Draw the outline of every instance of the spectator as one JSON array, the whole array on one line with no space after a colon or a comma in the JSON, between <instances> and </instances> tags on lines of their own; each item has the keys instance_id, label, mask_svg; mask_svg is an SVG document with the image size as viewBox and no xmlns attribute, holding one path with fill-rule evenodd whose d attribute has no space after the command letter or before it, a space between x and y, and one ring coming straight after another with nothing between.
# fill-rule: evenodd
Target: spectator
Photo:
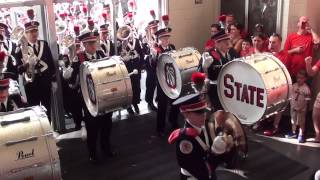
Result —
<instances>
[{"instance_id":1,"label":"spectator","mask_svg":"<svg viewBox=\"0 0 320 180\"><path fill-rule=\"evenodd\" d=\"M253 54L256 53L261 53L266 52L266 49L264 45L265 39L264 41L264 36L263 34L258 32L259 33L255 33L252 37L252 42L253 46L252 50Z\"/></svg>"},{"instance_id":2,"label":"spectator","mask_svg":"<svg viewBox=\"0 0 320 180\"><path fill-rule=\"evenodd\" d=\"M237 24L231 24L230 27L230 36L233 47L237 52L238 53L240 53L241 49L242 49L242 45L243 39L241 34L243 30L243 26L241 24L235 23Z\"/></svg>"},{"instance_id":3,"label":"spectator","mask_svg":"<svg viewBox=\"0 0 320 180\"><path fill-rule=\"evenodd\" d=\"M269 43L268 48L271 53L276 57L288 68L288 65L290 61L290 56L286 50L281 50L281 45L282 39L280 35L275 33L271 35L269 39ZM279 112L274 116L273 125L272 129L264 131L264 135L268 136L272 136L277 133L279 129L278 129L282 114L282 113ZM290 73L290 70L289 71Z\"/></svg>"},{"instance_id":4,"label":"spectator","mask_svg":"<svg viewBox=\"0 0 320 180\"><path fill-rule=\"evenodd\" d=\"M225 29L226 33L229 33L230 31L230 25L235 23L235 21L236 23L235 18L233 14L229 14L227 15L226 16L225 25Z\"/></svg>"},{"instance_id":5,"label":"spectator","mask_svg":"<svg viewBox=\"0 0 320 180\"><path fill-rule=\"evenodd\" d=\"M285 65L289 72L290 72L290 69L291 55L290 56L287 50L281 50L282 37L279 34L275 33L270 36L269 41L268 50L275 56Z\"/></svg>"},{"instance_id":6,"label":"spectator","mask_svg":"<svg viewBox=\"0 0 320 180\"><path fill-rule=\"evenodd\" d=\"M248 56L252 54L252 48L251 39L247 38L245 38L242 43L242 48L240 52L240 57L244 57Z\"/></svg>"},{"instance_id":7,"label":"spectator","mask_svg":"<svg viewBox=\"0 0 320 180\"><path fill-rule=\"evenodd\" d=\"M214 35L221 31L221 28L219 24L212 24L211 27L211 38L206 42L205 47L205 51L210 51L210 50L215 48L215 42L212 38Z\"/></svg>"},{"instance_id":8,"label":"spectator","mask_svg":"<svg viewBox=\"0 0 320 180\"><path fill-rule=\"evenodd\" d=\"M290 138L295 137L296 137L297 126L298 127L299 125L299 132L298 139L299 143L304 143L305 141L305 136L304 138L305 132L305 125L307 108L307 104L310 99L311 93L311 92L307 84L306 85L307 74L305 70L300 70L297 75L297 82L293 84L292 90L292 94L290 102L291 110L291 116L292 132L291 132L286 136Z\"/></svg>"},{"instance_id":9,"label":"spectator","mask_svg":"<svg viewBox=\"0 0 320 180\"><path fill-rule=\"evenodd\" d=\"M289 35L285 43L284 49L288 51L289 54L291 54L291 63L290 67L292 75L293 81L294 80L298 72L303 69L305 70L306 66L305 61L304 61L306 57L314 55L313 54L313 50L314 44L319 44L320 40L318 35L314 32L309 24L309 20L307 17L303 16L299 18L299 21L297 25L298 27L298 31Z\"/></svg>"},{"instance_id":10,"label":"spectator","mask_svg":"<svg viewBox=\"0 0 320 180\"><path fill-rule=\"evenodd\" d=\"M313 113L312 115L313 119L313 123L316 135L315 136L315 142L320 143L320 93L318 93L318 94L315 101L313 108ZM305 59L306 67L307 72L309 76L314 76L319 72L320 68L320 63L319 59L318 62L313 66L311 65L312 61L312 56L311 58L310 56Z\"/></svg>"}]
</instances>

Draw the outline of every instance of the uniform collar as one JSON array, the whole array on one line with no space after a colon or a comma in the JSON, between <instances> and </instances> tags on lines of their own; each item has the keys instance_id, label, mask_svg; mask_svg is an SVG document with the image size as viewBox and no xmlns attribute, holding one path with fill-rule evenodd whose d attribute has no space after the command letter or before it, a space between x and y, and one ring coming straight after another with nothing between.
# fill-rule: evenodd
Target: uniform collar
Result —
<instances>
[{"instance_id":1,"label":"uniform collar","mask_svg":"<svg viewBox=\"0 0 320 180\"><path fill-rule=\"evenodd\" d=\"M38 41L34 42L36 43L30 43L32 42L28 41L28 45L29 43L32 48L35 44L36 47L38 47Z\"/></svg>"},{"instance_id":2,"label":"uniform collar","mask_svg":"<svg viewBox=\"0 0 320 180\"><path fill-rule=\"evenodd\" d=\"M8 97L7 97L4 102L2 102L1 101L0 105L3 103L6 109L7 109Z\"/></svg>"},{"instance_id":3,"label":"uniform collar","mask_svg":"<svg viewBox=\"0 0 320 180\"><path fill-rule=\"evenodd\" d=\"M202 131L202 129L204 127L198 127L194 125L187 119L186 120L188 123L189 124L193 127L191 128L194 128L200 135Z\"/></svg>"},{"instance_id":4,"label":"uniform collar","mask_svg":"<svg viewBox=\"0 0 320 180\"><path fill-rule=\"evenodd\" d=\"M86 55L88 59L93 60L92 57L93 55L97 60L97 53L92 54L85 52Z\"/></svg>"}]
</instances>

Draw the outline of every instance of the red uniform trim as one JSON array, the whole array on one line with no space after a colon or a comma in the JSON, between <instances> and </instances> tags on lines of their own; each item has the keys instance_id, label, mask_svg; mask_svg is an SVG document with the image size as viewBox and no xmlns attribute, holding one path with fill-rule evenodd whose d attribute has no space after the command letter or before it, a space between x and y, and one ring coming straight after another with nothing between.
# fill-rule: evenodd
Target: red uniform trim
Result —
<instances>
[{"instance_id":1,"label":"red uniform trim","mask_svg":"<svg viewBox=\"0 0 320 180\"><path fill-rule=\"evenodd\" d=\"M212 57L216 60L220 61L221 58L219 53L213 50L210 52L210 53Z\"/></svg>"},{"instance_id":2,"label":"red uniform trim","mask_svg":"<svg viewBox=\"0 0 320 180\"><path fill-rule=\"evenodd\" d=\"M179 137L182 133L180 133L184 130L185 135L190 136L194 138L197 136L199 136L199 134L197 130L193 128L186 128L184 129L177 129L173 131L170 135L168 139L168 143L171 144L175 143L175 142Z\"/></svg>"},{"instance_id":3,"label":"red uniform trim","mask_svg":"<svg viewBox=\"0 0 320 180\"><path fill-rule=\"evenodd\" d=\"M206 106L207 108L207 104L206 101L200 101L202 102L198 102L193 104L184 105L180 106L180 111L183 112L187 112L200 110L205 108Z\"/></svg>"}]
</instances>

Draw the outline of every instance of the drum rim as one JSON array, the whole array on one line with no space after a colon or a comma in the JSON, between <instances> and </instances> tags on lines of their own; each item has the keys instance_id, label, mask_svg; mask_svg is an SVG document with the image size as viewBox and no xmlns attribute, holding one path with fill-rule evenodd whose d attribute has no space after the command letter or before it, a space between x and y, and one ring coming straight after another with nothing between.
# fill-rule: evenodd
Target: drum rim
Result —
<instances>
[{"instance_id":1,"label":"drum rim","mask_svg":"<svg viewBox=\"0 0 320 180\"><path fill-rule=\"evenodd\" d=\"M132 92L132 85L130 77L128 77L129 72L128 71L125 65L125 64L120 56L112 56L102 61L93 62L87 61L83 62L80 67L80 81L81 90L86 107L91 115L95 117L102 114L115 111L116 110L121 109L126 106L129 106L132 102L133 93ZM90 64L101 63L106 61L108 61L108 63L116 65L121 73L121 77L125 85L126 93L126 104L122 107L102 110L101 103L102 105L103 100L100 99L98 95L100 94L96 92L95 97L96 95L96 104L93 105L91 101L87 99L84 98L86 96L83 94L86 94L87 98L89 97L87 93L87 83L84 79L84 74L83 70L86 69L86 74L92 74L93 73L89 73L88 68L85 66L89 66ZM93 80L95 89L97 89L97 81L93 78L92 77Z\"/></svg>"},{"instance_id":2,"label":"drum rim","mask_svg":"<svg viewBox=\"0 0 320 180\"><path fill-rule=\"evenodd\" d=\"M82 96L85 103L87 109L90 113L91 115L95 117L98 115L98 111L99 99L97 99L97 94L95 93L96 102L94 106L92 103L88 102L91 101L91 100L86 99L89 98L88 91L87 82L84 76L86 76L89 74L92 76L92 74L91 73L88 73L88 68L86 67L93 63L92 62L86 61L80 65L80 74L79 72L80 78L80 84ZM96 88L96 84L93 78L92 79L94 83L94 87ZM84 83L81 83L82 82Z\"/></svg>"},{"instance_id":3,"label":"drum rim","mask_svg":"<svg viewBox=\"0 0 320 180\"><path fill-rule=\"evenodd\" d=\"M220 86L222 73L224 69L225 69L232 63L237 63L241 62L246 63L246 65L253 69L254 71L258 72L260 79L263 79L262 75L249 63L245 62L248 60L246 57L242 57L233 60L225 64L222 68L218 76L217 83L217 90L219 99L224 109L229 111L223 100L220 90ZM287 69L281 61L276 57L272 54L268 53L258 53L250 56L248 57L259 56L266 56L274 61L282 70L285 75L286 78L288 83L288 98L290 98L292 91L292 82L291 77ZM268 114L265 113L267 112L266 109L270 106L267 106L268 102L268 98L265 99L266 103L266 104L264 108L264 112L261 117L257 120L253 122L252 121L250 122L244 123L246 120L243 122L241 118L236 115L235 116L239 119L242 124L249 124L247 125L253 124L260 120L265 118ZM286 108L289 103L288 101L279 112L280 111ZM264 88L267 91L265 82L263 80ZM268 93L267 96L268 97Z\"/></svg>"},{"instance_id":4,"label":"drum rim","mask_svg":"<svg viewBox=\"0 0 320 180\"><path fill-rule=\"evenodd\" d=\"M182 81L181 72L179 68L179 67L175 61L174 57L173 59L172 56L173 52L164 52L166 53L162 53L159 57L159 61L157 61L157 63L156 74L161 88L164 93L171 99L175 99L179 97L181 93L182 87ZM172 61L173 66L176 72L176 80L177 86L176 88L178 92L179 93L175 94L169 93L166 87L164 87L163 83L161 83L159 82L165 81L164 76L158 67L160 67L160 63L162 63L161 59L165 57L170 58ZM160 77L161 79L158 78Z\"/></svg>"}]
</instances>

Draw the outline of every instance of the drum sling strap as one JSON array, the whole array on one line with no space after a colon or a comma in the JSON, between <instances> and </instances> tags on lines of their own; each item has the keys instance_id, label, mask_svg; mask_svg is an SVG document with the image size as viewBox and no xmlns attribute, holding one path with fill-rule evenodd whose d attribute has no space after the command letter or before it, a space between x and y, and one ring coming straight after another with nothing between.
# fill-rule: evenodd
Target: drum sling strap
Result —
<instances>
[{"instance_id":1,"label":"drum sling strap","mask_svg":"<svg viewBox=\"0 0 320 180\"><path fill-rule=\"evenodd\" d=\"M205 142L203 142L203 140L198 136L195 137L196 141L198 142L205 152L206 153L206 157L204 157L205 164L207 168L208 172L209 179L213 178L212 177L212 169L208 160L210 153L211 153L210 148L208 135L207 131L205 127L203 127L202 130L203 133L205 138Z\"/></svg>"}]
</instances>

